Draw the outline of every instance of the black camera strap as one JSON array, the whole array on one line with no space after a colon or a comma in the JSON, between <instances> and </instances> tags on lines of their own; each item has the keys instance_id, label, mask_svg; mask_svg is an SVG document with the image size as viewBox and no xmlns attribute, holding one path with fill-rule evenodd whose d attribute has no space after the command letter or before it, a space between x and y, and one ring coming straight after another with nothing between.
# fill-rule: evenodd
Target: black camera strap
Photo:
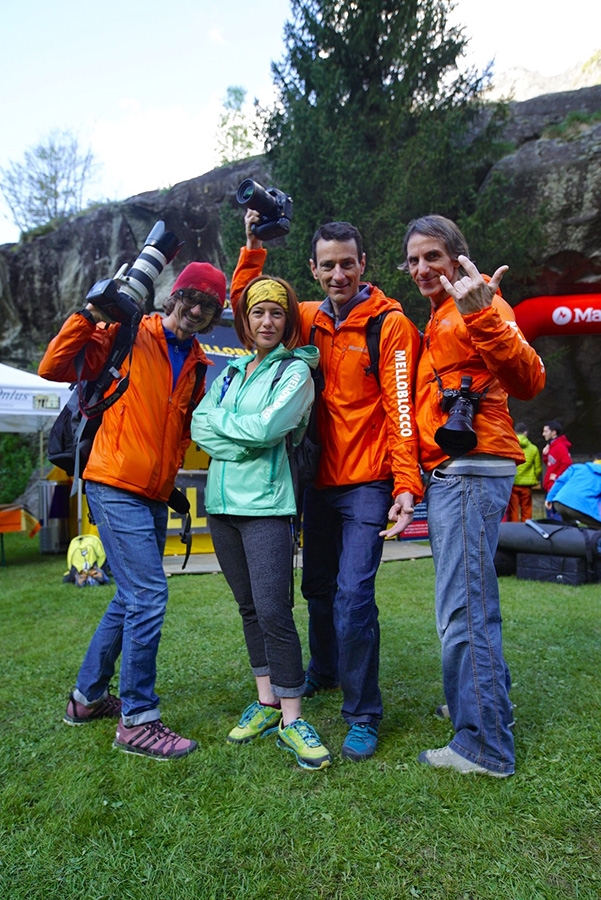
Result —
<instances>
[{"instance_id":1,"label":"black camera strap","mask_svg":"<svg viewBox=\"0 0 601 900\"><path fill-rule=\"evenodd\" d=\"M74 435L75 454L73 480L73 488L75 492L81 470L81 444L86 428L92 432L92 440L98 429L103 413L119 399L128 388L133 350L141 315L137 314L130 322L122 324L118 330L106 364L97 379L92 382L93 390L89 400L85 399L85 383L82 378L85 355L85 347L75 356L75 365L77 376L78 406L81 417ZM123 362L129 354L129 363L126 374L121 377L119 371ZM115 380L119 380L114 392L107 397L104 397L105 392ZM91 420L96 420L92 426Z\"/></svg>"}]
</instances>

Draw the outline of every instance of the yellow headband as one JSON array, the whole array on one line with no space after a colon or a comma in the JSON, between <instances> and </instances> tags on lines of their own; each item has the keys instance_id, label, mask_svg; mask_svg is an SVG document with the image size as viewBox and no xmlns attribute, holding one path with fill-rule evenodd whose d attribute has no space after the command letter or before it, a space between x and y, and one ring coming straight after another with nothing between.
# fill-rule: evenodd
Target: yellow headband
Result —
<instances>
[{"instance_id":1,"label":"yellow headband","mask_svg":"<svg viewBox=\"0 0 601 900\"><path fill-rule=\"evenodd\" d=\"M247 312L256 305L262 302L270 302L278 304L287 312L289 307L287 290L278 282L270 280L262 280L252 285L249 290L247 295L246 306Z\"/></svg>"}]
</instances>

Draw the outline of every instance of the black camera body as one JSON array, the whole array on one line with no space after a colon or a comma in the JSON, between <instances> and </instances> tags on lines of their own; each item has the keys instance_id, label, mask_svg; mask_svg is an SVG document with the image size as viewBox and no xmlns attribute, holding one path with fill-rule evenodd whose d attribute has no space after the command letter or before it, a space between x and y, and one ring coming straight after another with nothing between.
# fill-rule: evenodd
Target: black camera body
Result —
<instances>
[{"instance_id":1,"label":"black camera body","mask_svg":"<svg viewBox=\"0 0 601 900\"><path fill-rule=\"evenodd\" d=\"M154 282L164 268L177 254L182 244L173 232L166 231L164 221L157 221L146 239L144 247L132 267L128 269L126 263L112 279L106 279L95 283L86 296L86 300L102 311L115 322L128 323L143 312L143 304L147 297L154 289Z\"/></svg>"},{"instance_id":2,"label":"black camera body","mask_svg":"<svg viewBox=\"0 0 601 900\"><path fill-rule=\"evenodd\" d=\"M236 192L236 199L239 205L257 211L260 215L260 221L252 226L252 230L256 237L262 241L269 240L287 235L290 230L293 202L291 197L283 192L273 187L266 189L252 179L248 178L241 183Z\"/></svg>"},{"instance_id":3,"label":"black camera body","mask_svg":"<svg viewBox=\"0 0 601 900\"><path fill-rule=\"evenodd\" d=\"M470 392L472 376L462 376L460 389L444 389L441 393L441 405L442 411L448 413L447 423L436 430L435 441L447 455L454 458L462 456L472 451L477 445L477 436L472 426L473 418L485 393Z\"/></svg>"}]
</instances>

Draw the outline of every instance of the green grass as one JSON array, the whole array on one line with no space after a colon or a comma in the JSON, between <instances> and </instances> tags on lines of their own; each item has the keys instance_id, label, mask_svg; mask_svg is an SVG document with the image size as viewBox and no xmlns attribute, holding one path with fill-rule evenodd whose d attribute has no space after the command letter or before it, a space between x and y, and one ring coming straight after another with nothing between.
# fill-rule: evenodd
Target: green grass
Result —
<instances>
[{"instance_id":1,"label":"green grass","mask_svg":"<svg viewBox=\"0 0 601 900\"><path fill-rule=\"evenodd\" d=\"M221 575L179 576L170 579L170 601L159 655L157 688L167 724L200 741L200 750L185 759L163 764L111 750L114 725L106 720L75 729L61 723L66 699L91 634L112 592L110 587L80 589L60 583L66 560L37 554L36 543L20 535L6 535L7 567L0 569L0 698L1 718L0 791L0 897L10 900L105 900L272 900L401 900L415 898L462 900L597 900L601 895L601 719L599 586L568 587L502 579L505 649L515 682L517 775L504 781L434 771L415 762L420 749L445 745L452 729L432 716L441 700L439 649L433 621L433 569L431 559L384 564L377 579L382 631L381 685L386 705L379 749L375 759L358 765L340 759L339 750L346 730L339 714L340 694L334 693L305 701L305 713L335 756L332 768L318 774L303 771L268 738L254 746L228 746L224 737L253 693L237 610ZM303 642L306 634L306 611L298 590L296 614Z\"/></svg>"}]
</instances>

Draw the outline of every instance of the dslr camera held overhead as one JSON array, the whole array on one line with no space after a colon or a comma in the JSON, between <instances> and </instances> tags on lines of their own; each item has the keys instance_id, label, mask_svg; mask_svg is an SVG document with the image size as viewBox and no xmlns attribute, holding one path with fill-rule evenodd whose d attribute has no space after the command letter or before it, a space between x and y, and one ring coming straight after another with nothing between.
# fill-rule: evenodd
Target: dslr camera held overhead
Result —
<instances>
[{"instance_id":1,"label":"dslr camera held overhead","mask_svg":"<svg viewBox=\"0 0 601 900\"><path fill-rule=\"evenodd\" d=\"M260 215L260 221L252 226L252 230L258 239L263 241L270 240L287 235L290 229L293 202L291 197L276 188L272 187L266 189L252 179L248 178L243 181L238 188L236 195L236 199L239 205L257 211Z\"/></svg>"}]
</instances>

